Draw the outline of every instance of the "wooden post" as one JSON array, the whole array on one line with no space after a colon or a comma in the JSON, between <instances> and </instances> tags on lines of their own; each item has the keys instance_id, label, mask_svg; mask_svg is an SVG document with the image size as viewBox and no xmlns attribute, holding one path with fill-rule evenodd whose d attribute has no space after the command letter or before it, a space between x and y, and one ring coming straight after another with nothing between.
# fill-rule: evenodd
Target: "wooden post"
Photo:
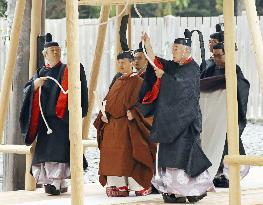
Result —
<instances>
[{"instance_id":1,"label":"wooden post","mask_svg":"<svg viewBox=\"0 0 263 205\"><path fill-rule=\"evenodd\" d=\"M122 50L120 42L120 37L119 32L122 16L126 15L125 11L119 18L116 18L115 29L115 61L117 56ZM116 7L116 16L118 16L122 11L125 7L124 5L119 5L117 6ZM117 60L116 62L116 71L119 71L118 66Z\"/></svg>"},{"instance_id":2,"label":"wooden post","mask_svg":"<svg viewBox=\"0 0 263 205\"><path fill-rule=\"evenodd\" d=\"M83 163L83 159L82 130L82 122L81 99L81 94L80 71L79 43L78 15L78 0L66 0L66 16L67 38L66 36L67 44L67 53L68 51L67 59L69 71L68 82L69 94L68 98L69 116L69 127L70 149L70 154L71 186L71 204L76 205L84 205L84 194Z\"/></svg>"},{"instance_id":3,"label":"wooden post","mask_svg":"<svg viewBox=\"0 0 263 205\"><path fill-rule=\"evenodd\" d=\"M19 37L21 30L24 12L25 8L26 0L20 0L16 2L16 6L13 24L12 27L10 39L10 46L8 51L7 60L3 77L2 83L2 87L0 97L0 143L2 143L3 129L5 122L7 111L8 104L10 97L10 93L12 81L12 78L14 71L16 60L18 45L19 41Z\"/></svg>"},{"instance_id":4,"label":"wooden post","mask_svg":"<svg viewBox=\"0 0 263 205\"><path fill-rule=\"evenodd\" d=\"M37 38L41 33L42 12L42 0L38 0L40 1L32 1L31 18L31 22L30 43L30 48L29 69L29 79L32 78L32 77L34 73L37 68ZM31 166L34 153L35 143L32 144L33 148L31 153L27 155L26 156L26 163L25 184L25 190L32 191L36 190L36 183L34 178L30 173Z\"/></svg>"},{"instance_id":5,"label":"wooden post","mask_svg":"<svg viewBox=\"0 0 263 205\"><path fill-rule=\"evenodd\" d=\"M257 15L256 5L255 4L255 0L245 0L245 5L248 23L252 36L252 40L253 44L254 52L256 60L257 68L260 81L261 85L261 89L263 92L263 52L262 54L263 48L263 41L260 27L259 18Z\"/></svg>"},{"instance_id":6,"label":"wooden post","mask_svg":"<svg viewBox=\"0 0 263 205\"><path fill-rule=\"evenodd\" d=\"M30 152L31 153L26 155L26 162L25 179L25 190L30 191L34 191L36 188L36 183L34 178L31 174L30 172L31 170L31 166L32 162L35 149L35 143L33 143L33 144Z\"/></svg>"},{"instance_id":7,"label":"wooden post","mask_svg":"<svg viewBox=\"0 0 263 205\"><path fill-rule=\"evenodd\" d=\"M93 109L95 100L95 96L94 92L96 91L98 76L100 68L101 59L102 57L105 39L106 34L107 24L106 24L99 26L95 53L90 76L89 91L88 95L89 97L89 110L87 115L84 119L83 126L83 137L84 139L88 139L88 135L91 119ZM105 5L101 7L100 18L100 22L103 22L108 21L110 10L110 5Z\"/></svg>"},{"instance_id":8,"label":"wooden post","mask_svg":"<svg viewBox=\"0 0 263 205\"><path fill-rule=\"evenodd\" d=\"M42 0L33 1L35 0L32 1L31 19L31 23L30 42L30 51L29 70L29 78L31 78L32 77L34 72L37 68L37 38L39 34L40 36L41 30L41 18L42 4Z\"/></svg>"},{"instance_id":9,"label":"wooden post","mask_svg":"<svg viewBox=\"0 0 263 205\"><path fill-rule=\"evenodd\" d=\"M224 18L225 28L224 32L225 38L225 62L226 84L227 106L227 129L228 145L229 155L239 155L239 146L238 115L237 92L236 62L235 49L235 32L234 9L234 0L224 0ZM230 184L229 189L229 205L240 205L241 201L240 190L240 166L236 164L230 164L229 167Z\"/></svg>"}]
</instances>

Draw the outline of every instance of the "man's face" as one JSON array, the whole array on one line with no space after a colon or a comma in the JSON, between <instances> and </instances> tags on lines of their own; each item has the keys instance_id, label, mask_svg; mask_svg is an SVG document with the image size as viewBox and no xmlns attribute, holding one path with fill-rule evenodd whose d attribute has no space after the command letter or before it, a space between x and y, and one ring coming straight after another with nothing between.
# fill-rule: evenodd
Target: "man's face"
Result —
<instances>
[{"instance_id":1,"label":"man's face","mask_svg":"<svg viewBox=\"0 0 263 205\"><path fill-rule=\"evenodd\" d=\"M224 68L225 66L225 55L222 49L213 49L213 53L215 64L220 67Z\"/></svg>"},{"instance_id":2,"label":"man's face","mask_svg":"<svg viewBox=\"0 0 263 205\"><path fill-rule=\"evenodd\" d=\"M210 52L213 52L213 47L220 42L218 41L220 40L211 38L209 41L209 48Z\"/></svg>"},{"instance_id":3,"label":"man's face","mask_svg":"<svg viewBox=\"0 0 263 205\"><path fill-rule=\"evenodd\" d=\"M143 52L136 52L135 54L135 58L134 63L136 70L141 70L139 69L145 68L148 62Z\"/></svg>"},{"instance_id":4,"label":"man's face","mask_svg":"<svg viewBox=\"0 0 263 205\"><path fill-rule=\"evenodd\" d=\"M179 44L173 44L172 48L173 60L173 61L178 63L183 59L187 56L186 55L187 51L186 46Z\"/></svg>"},{"instance_id":5,"label":"man's face","mask_svg":"<svg viewBox=\"0 0 263 205\"><path fill-rule=\"evenodd\" d=\"M118 60L119 68L121 73L131 73L132 71L132 62L129 62L131 61L127 58L123 58L125 59L120 59Z\"/></svg>"},{"instance_id":6,"label":"man's face","mask_svg":"<svg viewBox=\"0 0 263 205\"><path fill-rule=\"evenodd\" d=\"M59 46L51 46L53 47L48 47L47 50L45 57L48 62L54 64L58 63L60 61L61 57L61 50Z\"/></svg>"}]
</instances>

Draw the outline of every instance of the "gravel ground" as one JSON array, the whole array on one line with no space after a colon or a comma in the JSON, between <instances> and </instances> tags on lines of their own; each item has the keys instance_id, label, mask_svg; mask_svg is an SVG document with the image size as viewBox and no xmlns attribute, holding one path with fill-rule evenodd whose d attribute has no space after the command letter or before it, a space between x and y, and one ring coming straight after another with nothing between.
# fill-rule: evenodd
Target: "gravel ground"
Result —
<instances>
[{"instance_id":1,"label":"gravel ground","mask_svg":"<svg viewBox=\"0 0 263 205\"><path fill-rule=\"evenodd\" d=\"M263 156L263 124L262 122L258 123L249 122L245 130L242 137L245 148L248 155L259 155ZM85 178L85 183L93 183L97 181L98 181L98 171L99 157L99 153L98 149L92 148L86 150L85 155L86 156L89 163L89 168L85 175L84 180ZM2 187L2 179L1 177L3 172L3 168L4 167L0 166L0 191ZM94 128L91 128L91 138L95 139L96 135L96 132ZM3 162L2 155L0 155L0 165Z\"/></svg>"}]
</instances>

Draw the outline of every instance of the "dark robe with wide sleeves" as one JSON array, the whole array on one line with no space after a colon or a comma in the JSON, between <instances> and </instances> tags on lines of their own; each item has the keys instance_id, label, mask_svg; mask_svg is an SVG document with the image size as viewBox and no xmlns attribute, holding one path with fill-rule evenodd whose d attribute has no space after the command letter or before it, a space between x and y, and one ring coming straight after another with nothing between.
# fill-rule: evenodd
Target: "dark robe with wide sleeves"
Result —
<instances>
[{"instance_id":1,"label":"dark robe with wide sleeves","mask_svg":"<svg viewBox=\"0 0 263 205\"><path fill-rule=\"evenodd\" d=\"M22 135L26 144L29 145L36 139L37 139L34 157L32 164L37 164L45 162L53 162L68 163L70 159L69 125L68 117L69 115L67 104L68 104L67 95L63 94L58 86L54 81L47 79L41 89L41 105L45 117L49 126L53 131L51 134L47 134L47 129L43 119L40 113L39 103L38 99L39 93L39 88L34 92L34 81L36 78L48 76L55 78L62 86L66 91L68 88L68 71L67 65L60 63L51 68L44 67L38 70L31 80L25 85L23 102L20 117L20 124ZM82 117L86 116L88 107L87 83L84 69L81 64L80 71L81 91L81 95ZM87 168L87 163L84 157L84 168Z\"/></svg>"},{"instance_id":2,"label":"dark robe with wide sleeves","mask_svg":"<svg viewBox=\"0 0 263 205\"><path fill-rule=\"evenodd\" d=\"M247 106L249 93L250 85L248 81L244 76L239 66L237 64L236 68L237 80L237 92L238 110L238 114L239 136L240 155L245 155L245 151L241 137L242 134L247 123L246 112L247 114ZM202 73L201 80L201 86L202 90L206 91L213 91L219 89L225 89L225 69L218 69L214 63L214 66L209 67L207 70ZM227 141L226 139L223 155L224 156L228 154L228 150Z\"/></svg>"},{"instance_id":3,"label":"dark robe with wide sleeves","mask_svg":"<svg viewBox=\"0 0 263 205\"><path fill-rule=\"evenodd\" d=\"M142 84L142 78L137 75L133 76L123 76L117 79L105 98L107 100L106 107L106 112L109 122L107 123L102 122L101 118L102 114L100 112L94 123L97 130L97 138L100 151L100 162L99 167L100 183L105 187L107 180L107 176L121 176L132 177L138 183L145 188L149 188L151 185L151 180L153 176L153 166L155 158L156 147L154 143L150 142L148 138L149 136L151 125L151 119L144 118L135 105L136 104L140 88ZM127 115L127 110L130 110L134 119L132 120L128 120Z\"/></svg>"},{"instance_id":4,"label":"dark robe with wide sleeves","mask_svg":"<svg viewBox=\"0 0 263 205\"><path fill-rule=\"evenodd\" d=\"M212 165L203 152L200 146L201 119L201 115L199 103L199 97L200 93L199 88L200 74L199 67L193 60L185 65L179 65L173 62L158 58L159 61L163 66L165 72L161 79L158 98L152 104L145 104L140 107L146 115L154 114L154 119L150 135L151 140L160 144L158 158L159 156L158 163L159 167L165 167L183 169L191 177L196 177ZM149 66L147 69L144 80L145 81L141 90L139 102L142 102L146 92L150 90L156 79L153 69Z\"/></svg>"}]
</instances>

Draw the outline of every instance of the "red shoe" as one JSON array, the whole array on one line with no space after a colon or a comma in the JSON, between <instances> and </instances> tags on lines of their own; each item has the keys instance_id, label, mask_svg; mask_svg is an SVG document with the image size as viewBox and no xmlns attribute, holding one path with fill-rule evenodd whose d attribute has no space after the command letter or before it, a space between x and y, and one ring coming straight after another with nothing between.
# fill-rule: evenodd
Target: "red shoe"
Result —
<instances>
[{"instance_id":1,"label":"red shoe","mask_svg":"<svg viewBox=\"0 0 263 205\"><path fill-rule=\"evenodd\" d=\"M118 188L115 186L110 186L112 187L107 187L106 189L106 193L108 197L125 197L129 196L129 191L127 186L120 187Z\"/></svg>"},{"instance_id":2,"label":"red shoe","mask_svg":"<svg viewBox=\"0 0 263 205\"><path fill-rule=\"evenodd\" d=\"M145 196L151 194L152 190L152 188L151 187L147 189L143 189L139 191L135 191L136 196Z\"/></svg>"}]
</instances>

